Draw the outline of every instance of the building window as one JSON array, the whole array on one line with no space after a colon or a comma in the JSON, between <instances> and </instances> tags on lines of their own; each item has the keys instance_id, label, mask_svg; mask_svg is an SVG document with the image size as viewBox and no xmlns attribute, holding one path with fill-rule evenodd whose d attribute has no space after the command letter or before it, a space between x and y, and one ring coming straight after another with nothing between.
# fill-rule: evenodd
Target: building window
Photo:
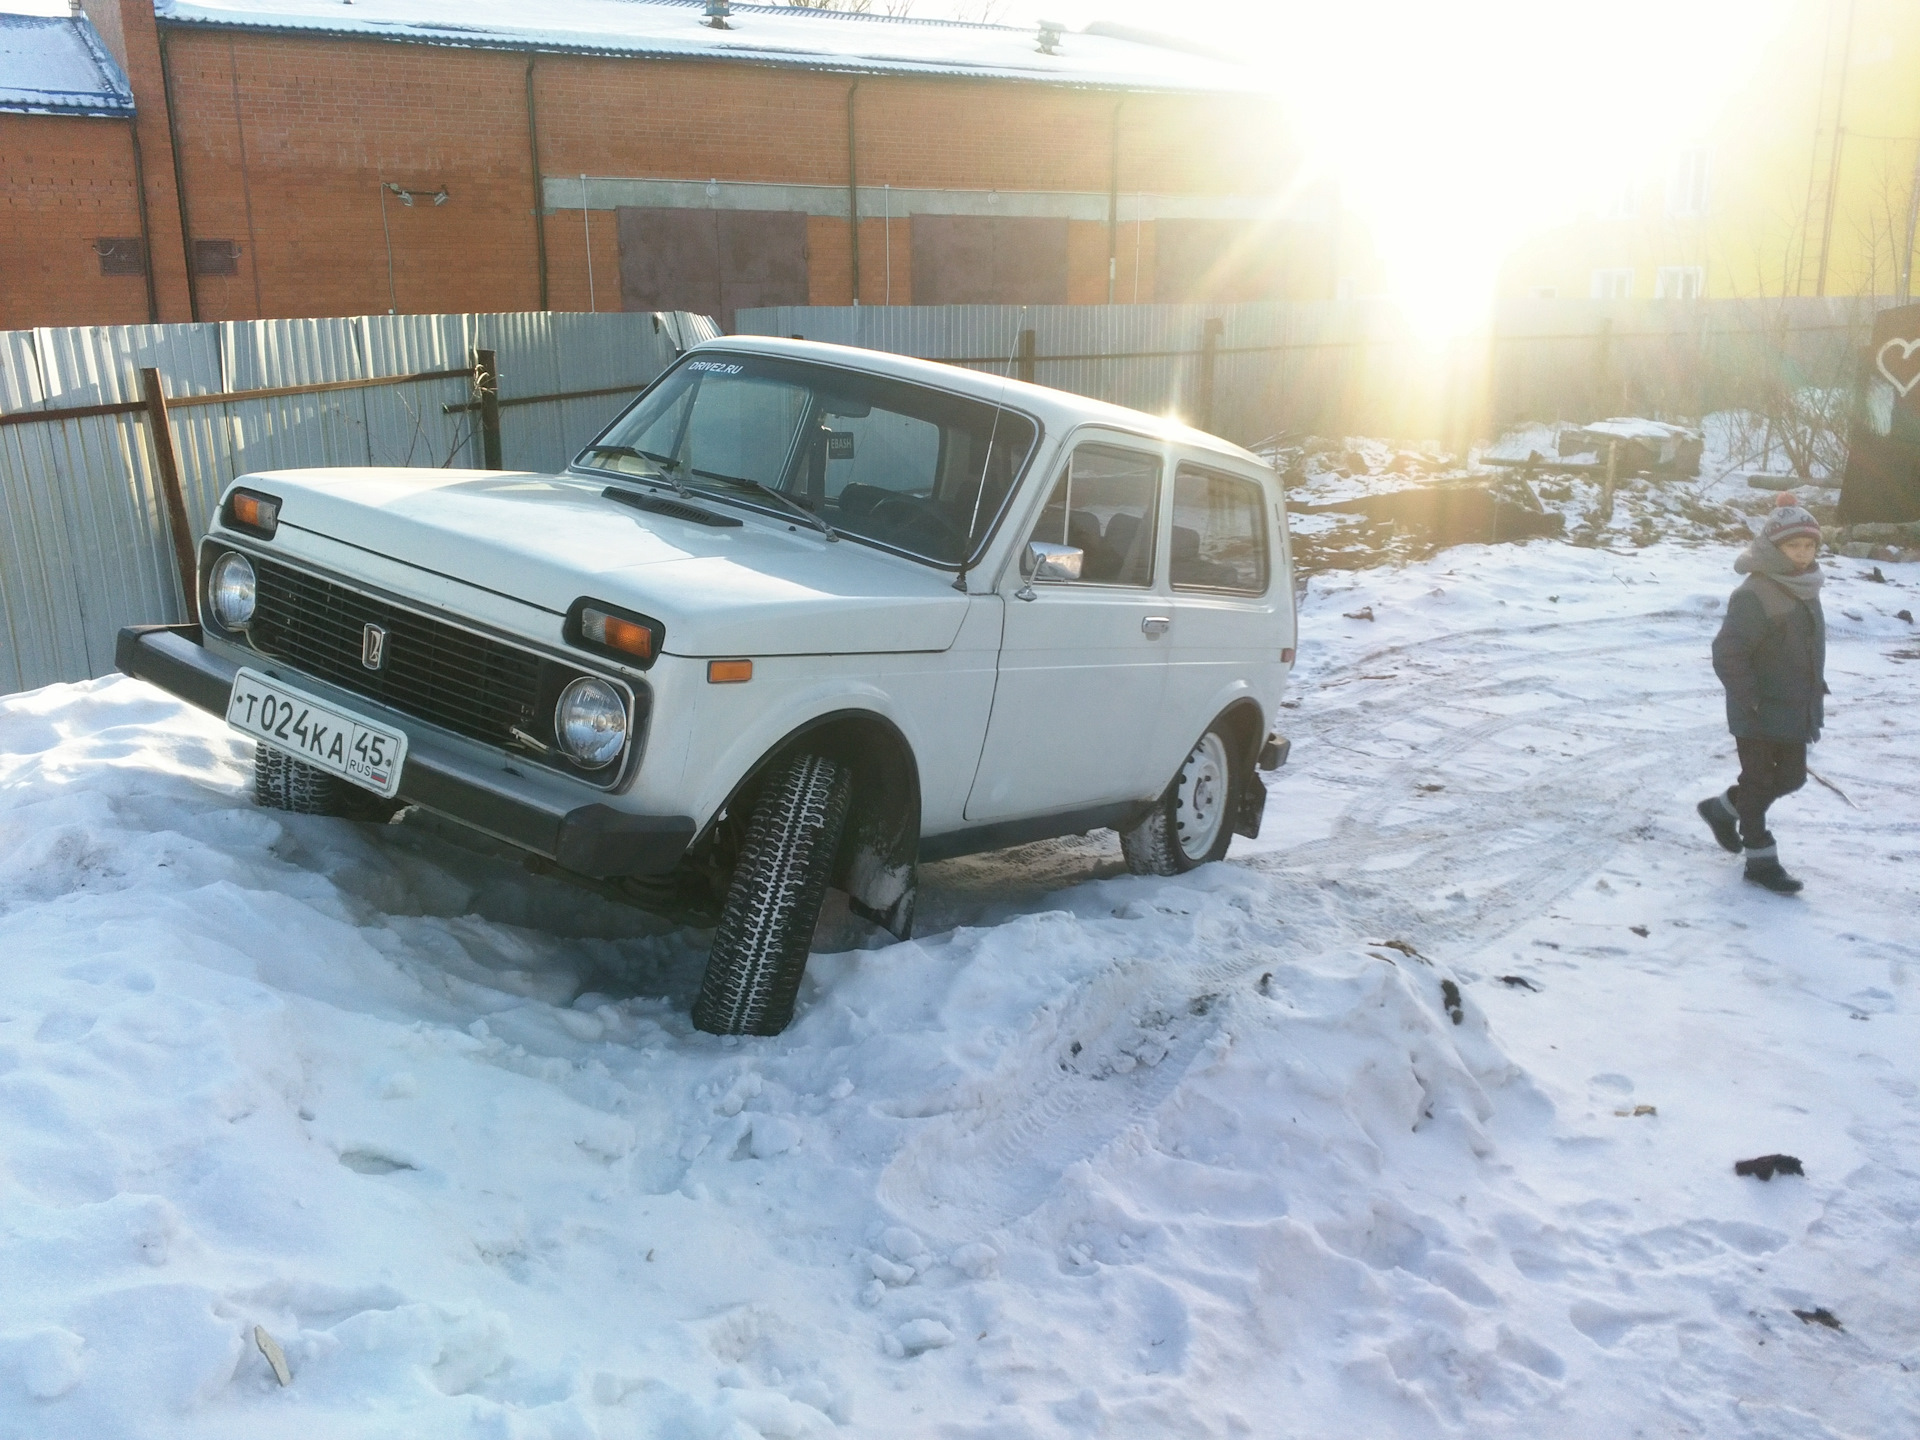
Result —
<instances>
[{"instance_id":1,"label":"building window","mask_svg":"<svg viewBox=\"0 0 1920 1440\"><path fill-rule=\"evenodd\" d=\"M1638 198L1637 187L1634 183L1628 182L1612 193L1603 207L1603 217L1610 220L1634 219L1638 212Z\"/></svg>"},{"instance_id":2,"label":"building window","mask_svg":"<svg viewBox=\"0 0 1920 1440\"><path fill-rule=\"evenodd\" d=\"M144 241L138 237L100 237L94 242L100 265L100 273L104 276L143 276L146 272L146 256Z\"/></svg>"},{"instance_id":3,"label":"building window","mask_svg":"<svg viewBox=\"0 0 1920 1440\"><path fill-rule=\"evenodd\" d=\"M1592 272L1591 297L1595 299L1608 300L1632 298L1635 271L1631 267L1599 269Z\"/></svg>"},{"instance_id":4,"label":"building window","mask_svg":"<svg viewBox=\"0 0 1920 1440\"><path fill-rule=\"evenodd\" d=\"M232 276L237 274L237 262L241 248L233 241L226 239L198 239L193 242L193 254L195 273L199 276Z\"/></svg>"},{"instance_id":5,"label":"building window","mask_svg":"<svg viewBox=\"0 0 1920 1440\"><path fill-rule=\"evenodd\" d=\"M1700 298L1704 292L1704 266L1669 266L1659 268L1656 277L1656 298L1663 299L1691 300Z\"/></svg>"},{"instance_id":6,"label":"building window","mask_svg":"<svg viewBox=\"0 0 1920 1440\"><path fill-rule=\"evenodd\" d=\"M1707 213L1709 196L1710 166L1710 151L1702 146L1681 151L1676 161L1668 196L1668 214L1677 217L1698 217Z\"/></svg>"}]
</instances>

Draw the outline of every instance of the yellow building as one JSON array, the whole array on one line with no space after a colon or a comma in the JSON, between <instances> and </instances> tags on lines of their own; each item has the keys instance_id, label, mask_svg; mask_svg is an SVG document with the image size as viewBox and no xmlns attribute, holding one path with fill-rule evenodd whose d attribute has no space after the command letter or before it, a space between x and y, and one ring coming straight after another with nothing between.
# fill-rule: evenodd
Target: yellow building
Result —
<instances>
[{"instance_id":1,"label":"yellow building","mask_svg":"<svg viewBox=\"0 0 1920 1440\"><path fill-rule=\"evenodd\" d=\"M1502 293L1511 297L1661 298L1911 294L1916 219L1920 219L1920 0L1792 0L1785 24L1761 52L1760 61L1704 133L1679 139L1606 204L1521 245L1503 270Z\"/></svg>"}]
</instances>

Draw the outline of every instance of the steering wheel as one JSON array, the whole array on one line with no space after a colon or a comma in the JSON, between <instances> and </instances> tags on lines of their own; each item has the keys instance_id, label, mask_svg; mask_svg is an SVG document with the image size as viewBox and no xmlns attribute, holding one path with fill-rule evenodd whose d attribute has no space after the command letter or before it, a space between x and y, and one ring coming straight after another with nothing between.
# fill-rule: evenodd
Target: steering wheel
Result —
<instances>
[{"instance_id":1,"label":"steering wheel","mask_svg":"<svg viewBox=\"0 0 1920 1440\"><path fill-rule=\"evenodd\" d=\"M965 537L952 522L925 502L893 494L876 504L870 512L870 522L878 538L935 558L958 558L964 550Z\"/></svg>"}]
</instances>

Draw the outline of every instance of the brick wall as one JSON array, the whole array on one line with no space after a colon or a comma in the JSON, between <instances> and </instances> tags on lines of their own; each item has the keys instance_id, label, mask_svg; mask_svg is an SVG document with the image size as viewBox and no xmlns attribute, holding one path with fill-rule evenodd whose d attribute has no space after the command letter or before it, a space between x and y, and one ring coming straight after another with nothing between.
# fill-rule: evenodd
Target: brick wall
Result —
<instances>
[{"instance_id":1,"label":"brick wall","mask_svg":"<svg viewBox=\"0 0 1920 1440\"><path fill-rule=\"evenodd\" d=\"M206 320L377 312L453 312L535 308L540 304L538 242L544 225L550 308L589 308L585 226L578 211L538 217L528 121L528 55L461 48L169 27L164 38L192 238L238 248L233 275L195 275L198 316ZM862 77L855 93L858 169L863 195L875 187L1105 193L1113 181L1116 126L1123 192L1243 194L1281 189L1296 160L1280 143L1272 103L1239 98L1132 96L1060 87L928 77ZM850 76L756 66L544 55L532 61L541 171L550 178L581 175L846 185ZM187 319L187 277L151 0L84 0L98 30L127 67L139 103L162 319ZM846 221L814 218L808 225L810 299L844 304L851 294L851 243ZM1104 222L1074 221L1069 230L1069 299L1094 304L1107 300L1109 239ZM21 119L43 151L81 157L128 146L126 125ZM591 215L594 306L619 308L618 230L611 211ZM881 304L889 290L884 221L861 222L860 301ZM134 318L96 276L92 287L66 290L66 322ZM910 221L892 222L892 301L912 302ZM1120 229L1115 299L1134 299L1134 243L1151 246L1152 225ZM29 245L37 221L10 220L6 246ZM33 188L13 204L37 217L50 191ZM1139 264L1139 299L1152 299L1152 257ZM410 208L382 188L389 181L421 196ZM426 198L444 186L451 198L439 207Z\"/></svg>"},{"instance_id":2,"label":"brick wall","mask_svg":"<svg viewBox=\"0 0 1920 1440\"><path fill-rule=\"evenodd\" d=\"M150 0L83 0L82 9L126 74L135 97L149 233L149 256L159 319L168 323L191 319L187 269L173 164L159 34ZM84 308L61 321L72 324L102 323Z\"/></svg>"},{"instance_id":3,"label":"brick wall","mask_svg":"<svg viewBox=\"0 0 1920 1440\"><path fill-rule=\"evenodd\" d=\"M103 277L95 242L102 237L139 237L141 228L128 122L118 120L0 114L0 248L0 330L77 323L123 324L148 321L147 283L142 275Z\"/></svg>"}]
</instances>

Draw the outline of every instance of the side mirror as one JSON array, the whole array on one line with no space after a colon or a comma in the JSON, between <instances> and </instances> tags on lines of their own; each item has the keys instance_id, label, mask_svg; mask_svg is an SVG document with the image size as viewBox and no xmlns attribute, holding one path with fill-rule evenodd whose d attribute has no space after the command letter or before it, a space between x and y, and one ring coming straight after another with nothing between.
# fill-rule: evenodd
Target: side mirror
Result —
<instances>
[{"instance_id":1,"label":"side mirror","mask_svg":"<svg viewBox=\"0 0 1920 1440\"><path fill-rule=\"evenodd\" d=\"M1034 580L1057 581L1077 581L1081 578L1085 551L1077 547L1033 541L1029 541L1021 556L1020 567L1023 578L1030 582Z\"/></svg>"}]
</instances>

